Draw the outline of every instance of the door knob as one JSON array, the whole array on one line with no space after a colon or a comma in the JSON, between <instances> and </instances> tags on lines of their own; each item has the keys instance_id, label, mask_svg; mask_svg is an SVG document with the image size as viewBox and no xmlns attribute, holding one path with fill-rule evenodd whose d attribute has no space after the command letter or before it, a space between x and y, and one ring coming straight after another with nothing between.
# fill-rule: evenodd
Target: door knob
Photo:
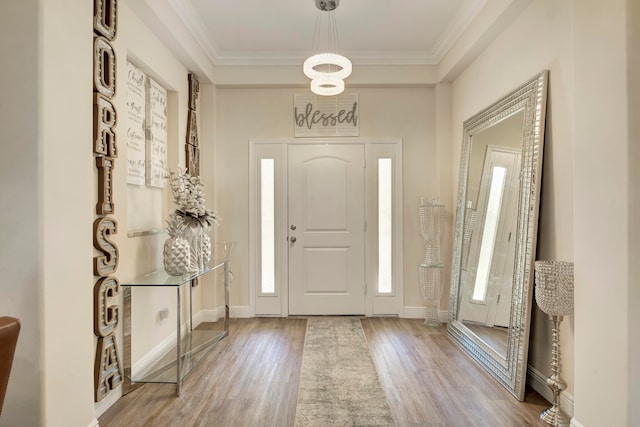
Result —
<instances>
[{"instance_id":1,"label":"door knob","mask_svg":"<svg viewBox=\"0 0 640 427\"><path fill-rule=\"evenodd\" d=\"M295 243L297 241L296 237L291 237L290 240L291 243Z\"/></svg>"}]
</instances>

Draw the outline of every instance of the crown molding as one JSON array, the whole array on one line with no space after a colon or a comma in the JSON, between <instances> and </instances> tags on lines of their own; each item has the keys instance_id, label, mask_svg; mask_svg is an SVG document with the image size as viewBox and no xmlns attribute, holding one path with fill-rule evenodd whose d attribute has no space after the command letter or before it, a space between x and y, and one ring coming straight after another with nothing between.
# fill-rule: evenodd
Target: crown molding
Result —
<instances>
[{"instance_id":1,"label":"crown molding","mask_svg":"<svg viewBox=\"0 0 640 427\"><path fill-rule=\"evenodd\" d=\"M454 17L437 41L431 54L436 64L440 62L445 55L449 51L471 23L485 6L488 0L466 0L465 3Z\"/></svg>"},{"instance_id":2,"label":"crown molding","mask_svg":"<svg viewBox=\"0 0 640 427\"><path fill-rule=\"evenodd\" d=\"M180 0L168 0L169 4L179 18L190 32L194 38L204 51L213 64L217 64L217 58L220 57L220 49L212 38L210 38L201 19L190 1Z\"/></svg>"}]
</instances>

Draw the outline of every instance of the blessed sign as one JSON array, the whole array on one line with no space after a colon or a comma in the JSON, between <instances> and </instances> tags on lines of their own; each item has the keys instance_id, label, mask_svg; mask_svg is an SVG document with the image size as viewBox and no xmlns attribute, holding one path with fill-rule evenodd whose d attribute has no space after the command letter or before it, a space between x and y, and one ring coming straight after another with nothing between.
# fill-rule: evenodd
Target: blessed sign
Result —
<instances>
[{"instance_id":1,"label":"blessed sign","mask_svg":"<svg viewBox=\"0 0 640 427\"><path fill-rule=\"evenodd\" d=\"M358 94L346 94L344 95L327 97L311 95L294 95L294 121L295 137L355 136L359 136L359 119Z\"/></svg>"}]
</instances>

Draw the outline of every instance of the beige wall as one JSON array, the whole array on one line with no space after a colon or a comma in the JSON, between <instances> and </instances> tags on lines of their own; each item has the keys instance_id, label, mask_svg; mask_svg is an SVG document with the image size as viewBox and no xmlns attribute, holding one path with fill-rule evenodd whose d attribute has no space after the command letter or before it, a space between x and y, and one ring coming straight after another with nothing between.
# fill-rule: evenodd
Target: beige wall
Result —
<instances>
[{"instance_id":1,"label":"beige wall","mask_svg":"<svg viewBox=\"0 0 640 427\"><path fill-rule=\"evenodd\" d=\"M571 19L571 3L543 0L535 1L473 62L463 71L453 83L452 138L456 163L453 192L457 190L457 176L462 138L462 122L544 69L550 70L540 210L537 259L549 259L573 261L573 205L572 200L574 175L573 166L573 111L572 107L573 73ZM529 364L546 376L550 375L550 321L534 304L530 345ZM563 366L562 376L568 384L567 393L573 395L573 318L567 318L561 327L562 362Z\"/></svg>"},{"instance_id":2,"label":"beige wall","mask_svg":"<svg viewBox=\"0 0 640 427\"><path fill-rule=\"evenodd\" d=\"M2 92L0 138L2 184L1 243L0 267L3 277L0 287L0 314L21 318L22 327L0 425L89 425L93 419L92 262L91 258L93 195L93 157L91 151L92 96L91 92L92 58L92 5L78 0L64 0L55 4L36 1L4 3L0 21L0 53L5 60L0 73L0 87Z\"/></svg>"},{"instance_id":3,"label":"beige wall","mask_svg":"<svg viewBox=\"0 0 640 427\"><path fill-rule=\"evenodd\" d=\"M640 181L637 174L637 150L638 140L632 138L637 121L637 91L630 92L629 81L636 79L637 63L628 60L634 46L637 50L637 9L634 21L630 12L632 1L612 0L605 3L594 0L573 2L573 24L575 73L573 101L575 105L575 159L574 202L575 206L574 239L576 270L575 386L576 418L586 426L613 425L627 426L636 425L639 416L637 354L638 343L637 316L640 306L638 297L637 254L640 238L637 228L637 198L640 193Z\"/></svg>"},{"instance_id":4,"label":"beige wall","mask_svg":"<svg viewBox=\"0 0 640 427\"><path fill-rule=\"evenodd\" d=\"M92 93L87 89L91 86L92 54L80 55L76 53L91 51L92 8L85 3L75 0L65 0L59 3L41 2L41 38L39 83L41 88L39 128L42 132L38 140L41 156L39 160L41 217L41 244L38 252L42 256L41 311L42 315L41 338L44 348L41 365L43 382L43 422L47 425L70 422L83 425L92 419L92 364L93 344L91 334L93 314L91 256L93 217L87 214L96 208L89 195L95 192L91 178L95 165L92 152L88 149L92 140ZM75 11L75 19L69 20L67 13L70 9ZM67 308L71 305L76 305L72 311Z\"/></svg>"},{"instance_id":5,"label":"beige wall","mask_svg":"<svg viewBox=\"0 0 640 427\"><path fill-rule=\"evenodd\" d=\"M14 359L13 373L10 379L2 419L15 424L22 419L36 426L42 414L42 398L40 393L42 382L40 369L42 345L39 334L41 314L38 308L41 300L39 290L41 281L39 247L39 179L38 160L40 147L37 141L42 131L32 123L38 120L38 81L38 64L37 49L39 30L37 1L13 2L4 7L0 19L0 56L14 59L0 69L0 88L5 98L15 100L14 104L0 101L0 114L2 118L0 129L0 169L2 176L0 183L0 199L4 208L0 211L0 220L3 224L0 228L0 269L3 273L3 279L0 283L0 316L6 315L20 318L22 322L21 345L17 350Z\"/></svg>"},{"instance_id":6,"label":"beige wall","mask_svg":"<svg viewBox=\"0 0 640 427\"><path fill-rule=\"evenodd\" d=\"M231 297L231 305L237 307L249 307L249 232L248 191L249 139L293 138L293 99L295 93L307 93L308 89L248 89L218 88L217 108L216 149L215 162L217 190L217 204L224 223L219 236L219 240L237 240L236 255L234 259L234 281ZM404 281L405 287L404 306L420 307L424 304L417 286L417 267L424 256L419 227L417 210L421 196L437 196L439 167L435 139L435 98L433 89L425 88L360 88L352 90L359 94L360 136L372 138L401 138L403 143L404 199Z\"/></svg>"},{"instance_id":7,"label":"beige wall","mask_svg":"<svg viewBox=\"0 0 640 427\"><path fill-rule=\"evenodd\" d=\"M627 46L628 61L627 70L629 81L628 95L629 123L629 142L628 146L629 180L631 187L629 194L630 203L629 210L629 218L640 218L640 192L638 188L640 184L640 168L635 166L633 162L640 158L640 144L630 142L640 140L640 120L636 120L640 115L640 24L640 3L631 1L628 5L628 19L633 23L628 30L629 42ZM627 336L629 341L628 351L629 369L629 401L633 403L629 405L629 425L640 425L640 398L640 364L633 362L640 352L640 334L636 329L640 322L640 285L640 263L632 261L629 266L628 326ZM629 221L629 233L631 237L629 247L629 260L640 260L640 221L635 221Z\"/></svg>"},{"instance_id":8,"label":"beige wall","mask_svg":"<svg viewBox=\"0 0 640 427\"><path fill-rule=\"evenodd\" d=\"M37 55L38 37L41 31L38 27L38 2L33 0L6 4L0 17L0 56L14 59L0 68L0 88L5 98L15 100L13 105L4 101L0 102L0 112L2 119L0 130L0 169L2 176L0 183L0 199L4 208L0 211L0 242L0 269L3 273L3 279L0 283L0 316L13 316L21 319L22 325L20 344L14 358L13 373L10 379L2 419L15 424L22 419L33 425L38 425L42 412L42 381L40 367L42 346L39 334L42 314L38 308L40 304L41 260L39 253L39 224L41 215L39 211L40 173L38 166L40 129L32 124L39 119L38 114L39 88L37 84L39 59Z\"/></svg>"}]
</instances>

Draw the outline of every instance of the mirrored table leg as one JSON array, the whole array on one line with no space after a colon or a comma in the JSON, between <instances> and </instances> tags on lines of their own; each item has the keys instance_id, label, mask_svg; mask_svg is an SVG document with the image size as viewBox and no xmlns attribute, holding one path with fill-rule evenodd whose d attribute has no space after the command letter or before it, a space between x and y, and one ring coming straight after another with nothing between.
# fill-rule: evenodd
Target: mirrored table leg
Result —
<instances>
[{"instance_id":1,"label":"mirrored table leg","mask_svg":"<svg viewBox=\"0 0 640 427\"><path fill-rule=\"evenodd\" d=\"M132 375L132 326L131 318L132 296L132 291L131 287L128 286L119 288L123 290L123 329L124 347L123 351L124 371L125 373L122 392L125 395L137 389L143 385L142 383L134 383L131 381Z\"/></svg>"},{"instance_id":2,"label":"mirrored table leg","mask_svg":"<svg viewBox=\"0 0 640 427\"><path fill-rule=\"evenodd\" d=\"M177 321L177 331L176 362L176 396L180 396L181 388L181 329L181 286L177 286L177 309L176 313Z\"/></svg>"}]
</instances>

